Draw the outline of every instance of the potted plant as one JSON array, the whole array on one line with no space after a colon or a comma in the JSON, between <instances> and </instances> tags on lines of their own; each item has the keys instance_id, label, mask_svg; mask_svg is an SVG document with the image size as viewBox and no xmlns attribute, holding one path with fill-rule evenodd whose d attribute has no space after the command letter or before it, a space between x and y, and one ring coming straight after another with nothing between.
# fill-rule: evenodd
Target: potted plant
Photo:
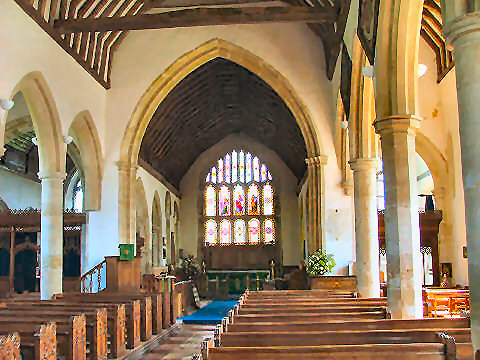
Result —
<instances>
[{"instance_id":1,"label":"potted plant","mask_svg":"<svg viewBox=\"0 0 480 360\"><path fill-rule=\"evenodd\" d=\"M325 250L319 249L308 256L306 260L306 270L312 279L311 286L312 289L316 289L328 287L323 284L327 278L324 276L332 271L336 264L334 260L333 254L327 254Z\"/></svg>"},{"instance_id":2,"label":"potted plant","mask_svg":"<svg viewBox=\"0 0 480 360\"><path fill-rule=\"evenodd\" d=\"M200 266L196 260L193 255L187 255L181 257L180 272L179 277L180 277L182 281L191 280L193 280L195 277L200 271Z\"/></svg>"}]
</instances>

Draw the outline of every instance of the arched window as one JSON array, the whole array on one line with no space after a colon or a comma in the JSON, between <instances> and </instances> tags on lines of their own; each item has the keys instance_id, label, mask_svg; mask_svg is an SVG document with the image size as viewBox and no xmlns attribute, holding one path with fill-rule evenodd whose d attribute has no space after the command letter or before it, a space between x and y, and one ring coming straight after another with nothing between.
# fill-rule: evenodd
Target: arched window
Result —
<instances>
[{"instance_id":1,"label":"arched window","mask_svg":"<svg viewBox=\"0 0 480 360\"><path fill-rule=\"evenodd\" d=\"M272 176L266 165L255 155L245 151L232 151L219 159L216 166L211 168L205 179L206 183L204 190L204 242L206 246L225 245L250 245L275 244L275 221L274 216L275 202L274 189L271 183Z\"/></svg>"},{"instance_id":2,"label":"arched window","mask_svg":"<svg viewBox=\"0 0 480 360\"><path fill-rule=\"evenodd\" d=\"M73 188L72 195L73 204L73 208L75 211L80 213L83 212L84 193L82 183L80 179L79 179Z\"/></svg>"}]
</instances>

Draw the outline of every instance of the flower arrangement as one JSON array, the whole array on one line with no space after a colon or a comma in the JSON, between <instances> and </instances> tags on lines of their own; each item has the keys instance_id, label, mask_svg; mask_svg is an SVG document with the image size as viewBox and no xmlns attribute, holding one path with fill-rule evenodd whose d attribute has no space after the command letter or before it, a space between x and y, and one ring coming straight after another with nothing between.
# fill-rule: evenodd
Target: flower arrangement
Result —
<instances>
[{"instance_id":1,"label":"flower arrangement","mask_svg":"<svg viewBox=\"0 0 480 360\"><path fill-rule=\"evenodd\" d=\"M183 256L179 259L181 259L180 272L180 277L183 281L192 279L198 274L200 270L200 266L197 260L198 259L195 259L193 255L186 255L188 256Z\"/></svg>"},{"instance_id":2,"label":"flower arrangement","mask_svg":"<svg viewBox=\"0 0 480 360\"><path fill-rule=\"evenodd\" d=\"M307 257L306 268L307 272L311 275L315 276L319 276L327 274L332 271L336 264L333 257L333 254L328 254L323 250L319 249L311 254Z\"/></svg>"}]
</instances>

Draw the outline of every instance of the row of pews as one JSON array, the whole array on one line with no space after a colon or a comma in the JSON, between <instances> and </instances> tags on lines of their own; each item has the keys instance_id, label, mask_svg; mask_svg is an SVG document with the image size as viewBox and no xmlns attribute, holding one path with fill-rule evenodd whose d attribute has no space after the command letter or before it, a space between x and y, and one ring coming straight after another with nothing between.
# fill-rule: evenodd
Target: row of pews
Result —
<instances>
[{"instance_id":1,"label":"row of pews","mask_svg":"<svg viewBox=\"0 0 480 360\"><path fill-rule=\"evenodd\" d=\"M61 358L74 360L120 358L126 354L128 349L133 349L173 324L178 315L174 310L177 302L171 292L147 295L140 293L108 293L102 292L97 294L69 293L62 294L49 301L13 299L0 300L0 359L17 359L54 360Z\"/></svg>"},{"instance_id":2,"label":"row of pews","mask_svg":"<svg viewBox=\"0 0 480 360\"><path fill-rule=\"evenodd\" d=\"M356 298L353 291L317 290L258 291L246 291L236 306L215 330L214 337L203 340L201 353L195 358L207 360L282 359L304 358L313 359L416 359L428 360L432 359L461 359L474 358L471 344L469 319L436 319L396 320L388 319L385 298Z\"/></svg>"}]
</instances>

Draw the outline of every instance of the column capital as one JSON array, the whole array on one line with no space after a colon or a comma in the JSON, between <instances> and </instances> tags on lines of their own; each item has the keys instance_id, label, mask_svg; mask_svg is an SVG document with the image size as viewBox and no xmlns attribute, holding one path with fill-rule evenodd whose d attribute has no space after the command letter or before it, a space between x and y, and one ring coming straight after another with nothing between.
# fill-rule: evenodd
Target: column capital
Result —
<instances>
[{"instance_id":1,"label":"column capital","mask_svg":"<svg viewBox=\"0 0 480 360\"><path fill-rule=\"evenodd\" d=\"M326 165L328 160L328 156L324 155L320 155L311 157L305 159L305 161L308 167L319 167L322 165Z\"/></svg>"},{"instance_id":2,"label":"column capital","mask_svg":"<svg viewBox=\"0 0 480 360\"><path fill-rule=\"evenodd\" d=\"M457 40L465 35L480 32L480 12L474 12L459 16L448 22L443 26L443 32L444 32L449 50L453 50L453 43ZM476 34L478 35L480 40L480 34Z\"/></svg>"},{"instance_id":3,"label":"column capital","mask_svg":"<svg viewBox=\"0 0 480 360\"><path fill-rule=\"evenodd\" d=\"M120 171L137 171L137 170L139 167L140 166L136 163L132 163L128 161L116 161L115 163Z\"/></svg>"},{"instance_id":4,"label":"column capital","mask_svg":"<svg viewBox=\"0 0 480 360\"><path fill-rule=\"evenodd\" d=\"M357 158L357 159L353 161L349 161L350 166L351 168L354 172L359 171L371 170L372 169L376 170L379 168L380 164L380 159L376 158Z\"/></svg>"},{"instance_id":5,"label":"column capital","mask_svg":"<svg viewBox=\"0 0 480 360\"><path fill-rule=\"evenodd\" d=\"M400 133L415 134L419 128L421 119L419 116L408 114L401 114L397 115L393 115L378 119L375 120L374 124L376 132L381 135L389 133Z\"/></svg>"},{"instance_id":6,"label":"column capital","mask_svg":"<svg viewBox=\"0 0 480 360\"><path fill-rule=\"evenodd\" d=\"M37 175L40 180L50 179L54 179L65 180L66 176L66 173L64 172L43 171L42 171L38 171Z\"/></svg>"}]
</instances>

